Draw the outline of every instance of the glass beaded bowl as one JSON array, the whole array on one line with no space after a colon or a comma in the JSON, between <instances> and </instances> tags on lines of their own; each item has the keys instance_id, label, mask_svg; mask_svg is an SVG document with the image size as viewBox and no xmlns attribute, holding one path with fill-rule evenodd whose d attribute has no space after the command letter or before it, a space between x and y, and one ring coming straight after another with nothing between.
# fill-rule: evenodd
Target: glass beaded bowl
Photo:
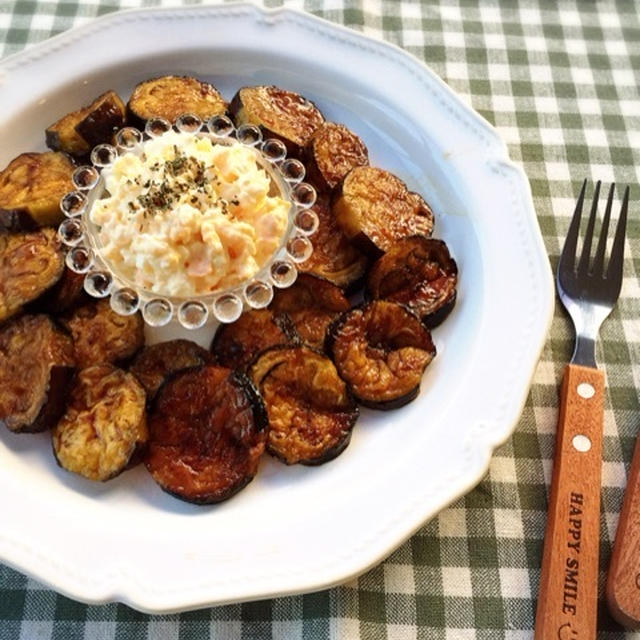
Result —
<instances>
[{"instance_id":1,"label":"glass beaded bowl","mask_svg":"<svg viewBox=\"0 0 640 640\"><path fill-rule=\"evenodd\" d=\"M311 208L315 202L316 194L312 186L304 182L305 168L300 161L286 157L286 146L277 139L263 139L260 129L252 125L235 126L226 116L214 116L205 124L194 114L184 114L173 125L164 119L153 119L147 122L144 133L132 127L125 127L116 133L113 145L103 144L96 146L90 154L91 165L79 166L72 177L75 190L62 197L60 205L65 218L59 226L58 235L67 249L66 264L73 272L85 275L84 288L92 296L98 298L110 297L110 306L120 315L130 315L140 310L148 326L159 327L175 322L187 329L198 329L207 323L234 322L246 308L265 308L272 300L274 287L286 288L295 282L297 275L296 265L308 259L313 249L309 237L318 228L318 218ZM214 144L242 144L255 150L257 163L271 178L271 192L290 203L287 227L277 249L251 278L232 287L195 297L167 296L138 286L123 275L101 255L101 244L98 234L99 228L89 217L93 203L106 193L101 170L112 165L120 154L142 153L145 140L162 136L172 129L184 133L209 137Z\"/></svg>"}]
</instances>

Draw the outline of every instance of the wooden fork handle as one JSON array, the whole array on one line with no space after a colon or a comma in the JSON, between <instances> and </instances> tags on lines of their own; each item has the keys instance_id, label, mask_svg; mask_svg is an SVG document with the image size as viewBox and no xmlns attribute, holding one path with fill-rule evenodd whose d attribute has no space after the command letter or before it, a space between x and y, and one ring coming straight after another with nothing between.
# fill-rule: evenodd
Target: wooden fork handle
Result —
<instances>
[{"instance_id":1,"label":"wooden fork handle","mask_svg":"<svg viewBox=\"0 0 640 640\"><path fill-rule=\"evenodd\" d=\"M608 607L614 618L624 626L630 628L640 628L640 436L637 440L617 530L607 581L607 597Z\"/></svg>"},{"instance_id":2,"label":"wooden fork handle","mask_svg":"<svg viewBox=\"0 0 640 640\"><path fill-rule=\"evenodd\" d=\"M569 364L564 372L553 470L536 618L535 640L594 640L596 636L600 511L604 394L604 374L596 369Z\"/></svg>"}]
</instances>

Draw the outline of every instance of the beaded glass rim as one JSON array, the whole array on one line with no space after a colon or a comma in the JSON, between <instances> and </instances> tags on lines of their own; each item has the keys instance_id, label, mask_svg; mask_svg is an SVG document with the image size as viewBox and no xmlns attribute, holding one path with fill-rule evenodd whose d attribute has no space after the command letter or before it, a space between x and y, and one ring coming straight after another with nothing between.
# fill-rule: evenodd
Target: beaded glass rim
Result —
<instances>
[{"instance_id":1,"label":"beaded glass rim","mask_svg":"<svg viewBox=\"0 0 640 640\"><path fill-rule=\"evenodd\" d=\"M236 127L230 119L223 115L214 116L205 123L195 114L183 114L172 124L163 118L155 118L148 121L143 132L133 127L124 127L115 134L114 144L101 144L93 148L90 156L91 164L78 167L72 177L75 190L62 196L60 207L65 217L58 229L58 235L67 249L66 264L71 271L85 275L84 288L92 297L109 298L112 309L121 315L131 315L140 310L146 323L155 327L163 326L174 320L187 329L196 329L212 321L227 323L237 320L244 310L264 308L272 301L274 288L290 287L297 278L297 265L309 258L313 250L309 236L316 231L319 223L317 215L310 209L315 203L316 193L313 187L304 181L306 168L299 160L287 157L286 147L282 141L272 138L264 139L259 127L249 124ZM254 150L258 164L265 170L279 196L290 203L287 228L278 247L256 274L241 283L206 295L187 297L166 296L138 286L122 275L101 256L97 232L99 228L89 218L92 205L105 192L101 170L111 166L120 154L140 153L146 140L160 137L172 130L210 138L214 144L241 144Z\"/></svg>"}]
</instances>

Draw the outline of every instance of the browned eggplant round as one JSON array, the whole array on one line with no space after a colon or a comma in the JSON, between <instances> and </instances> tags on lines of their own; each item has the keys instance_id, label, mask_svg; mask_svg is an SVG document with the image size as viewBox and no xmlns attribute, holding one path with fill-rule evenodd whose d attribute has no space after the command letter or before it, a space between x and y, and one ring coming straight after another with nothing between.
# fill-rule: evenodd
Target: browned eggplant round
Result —
<instances>
[{"instance_id":1,"label":"browned eggplant round","mask_svg":"<svg viewBox=\"0 0 640 640\"><path fill-rule=\"evenodd\" d=\"M192 341L181 339L177 339L144 347L134 359L129 369L143 385L147 394L148 401L152 400L163 382L173 373L180 370L213 362L213 355Z\"/></svg>"},{"instance_id":2,"label":"browned eggplant round","mask_svg":"<svg viewBox=\"0 0 640 640\"><path fill-rule=\"evenodd\" d=\"M181 499L198 504L216 503L229 498L249 483L257 473L260 459L264 451L267 437L267 419L263 403L249 379L243 374L231 372L228 368L209 365L177 372L163 385L157 394L149 418L150 441L146 457L146 465L154 479L162 489Z\"/></svg>"},{"instance_id":3,"label":"browned eggplant round","mask_svg":"<svg viewBox=\"0 0 640 640\"><path fill-rule=\"evenodd\" d=\"M337 223L333 215L328 197L320 193L312 209L318 217L319 221L318 229L311 237L313 252L309 258L298 266L300 271L319 276L348 291L355 289L363 278L367 268L368 258L352 245Z\"/></svg>"},{"instance_id":4,"label":"browned eggplant round","mask_svg":"<svg viewBox=\"0 0 640 640\"><path fill-rule=\"evenodd\" d=\"M399 239L413 235L431 235L434 222L433 212L425 200L419 195L409 191L405 183L393 174L385 170L372 167L355 167L346 177L335 194L332 209L338 223L347 237L366 253L376 258L389 249Z\"/></svg>"},{"instance_id":5,"label":"browned eggplant round","mask_svg":"<svg viewBox=\"0 0 640 640\"><path fill-rule=\"evenodd\" d=\"M324 117L314 104L299 94L273 86L253 86L242 88L236 93L229 106L229 111L237 126L245 124L252 124L261 128L265 138L278 138L285 144L290 155L300 157L306 144L324 121Z\"/></svg>"},{"instance_id":6,"label":"browned eggplant round","mask_svg":"<svg viewBox=\"0 0 640 640\"><path fill-rule=\"evenodd\" d=\"M23 315L0 329L0 418L12 432L34 432L43 431L54 425L63 413L69 383L75 367L72 339L60 330L47 315Z\"/></svg>"},{"instance_id":7,"label":"browned eggplant round","mask_svg":"<svg viewBox=\"0 0 640 640\"><path fill-rule=\"evenodd\" d=\"M352 429L359 415L358 408L345 383L340 377L333 362L323 354L304 346L278 346L269 349L260 354L249 369L249 374L264 399L269 420L268 451L287 464L319 465L333 459L345 449L350 440Z\"/></svg>"},{"instance_id":8,"label":"browned eggplant round","mask_svg":"<svg viewBox=\"0 0 640 640\"><path fill-rule=\"evenodd\" d=\"M441 323L453 308L456 299L457 267L444 241L422 236L414 236L397 241L370 269L367 279L367 297L374 299L387 299L407 306L419 316L427 327L432 328Z\"/></svg>"},{"instance_id":9,"label":"browned eggplant round","mask_svg":"<svg viewBox=\"0 0 640 640\"><path fill-rule=\"evenodd\" d=\"M55 152L25 153L15 158L0 174L0 229L12 231L30 231L42 226L53 226L58 224L65 218L60 208L60 200L67 193L75 189L71 179L75 166L66 154Z\"/></svg>"},{"instance_id":10,"label":"browned eggplant round","mask_svg":"<svg viewBox=\"0 0 640 640\"><path fill-rule=\"evenodd\" d=\"M311 182L319 192L329 192L344 179L350 170L357 166L365 166L369 164L367 148L359 137L344 125L328 122L318 128L305 149L304 158L307 171L307 181Z\"/></svg>"},{"instance_id":11,"label":"browned eggplant round","mask_svg":"<svg viewBox=\"0 0 640 640\"><path fill-rule=\"evenodd\" d=\"M75 156L84 156L96 145L111 142L116 131L124 126L126 117L126 106L115 91L110 90L102 94L90 104L65 116L46 129L45 133L47 146L56 151L63 151Z\"/></svg>"},{"instance_id":12,"label":"browned eggplant round","mask_svg":"<svg viewBox=\"0 0 640 640\"><path fill-rule=\"evenodd\" d=\"M36 300L28 309L40 312L49 313L55 316L59 315L90 301L91 299L84 289L84 284L85 274L76 273L65 266L61 277L55 285Z\"/></svg>"},{"instance_id":13,"label":"browned eggplant round","mask_svg":"<svg viewBox=\"0 0 640 640\"><path fill-rule=\"evenodd\" d=\"M220 325L214 337L211 349L219 365L243 371L256 354L271 346L279 344L286 344L299 341L295 328L289 317L284 314L275 315L269 308L244 312L234 323Z\"/></svg>"},{"instance_id":14,"label":"browned eggplant round","mask_svg":"<svg viewBox=\"0 0 640 640\"><path fill-rule=\"evenodd\" d=\"M144 322L139 312L128 316L122 316L112 310L108 299L92 301L76 309L70 314L60 320L73 336L75 357L78 367L83 368L96 364L121 362L126 360L135 354L144 344Z\"/></svg>"},{"instance_id":15,"label":"browned eggplant round","mask_svg":"<svg viewBox=\"0 0 640 640\"><path fill-rule=\"evenodd\" d=\"M129 119L137 126L143 127L146 121L153 118L163 118L173 123L180 116L187 113L196 115L206 122L212 116L224 114L227 108L227 104L214 86L190 76L177 76L169 75L147 80L137 85L132 93L127 106Z\"/></svg>"},{"instance_id":16,"label":"browned eggplant round","mask_svg":"<svg viewBox=\"0 0 640 640\"><path fill-rule=\"evenodd\" d=\"M341 377L348 383L356 399L362 404L370 408L387 410L403 406L417 397L424 370L436 355L436 349L430 334L418 317L405 307L392 302L377 300L348 311L336 320L329 328L327 338L327 352L331 354Z\"/></svg>"},{"instance_id":17,"label":"browned eggplant round","mask_svg":"<svg viewBox=\"0 0 640 640\"><path fill-rule=\"evenodd\" d=\"M132 461L137 460L139 451L144 447L148 439L145 406L146 400L144 390L134 376L109 364L102 364L82 369L74 380L66 411L52 432L54 454L61 467L91 480L106 481L116 476L128 467Z\"/></svg>"},{"instance_id":18,"label":"browned eggplant round","mask_svg":"<svg viewBox=\"0 0 640 640\"><path fill-rule=\"evenodd\" d=\"M55 230L48 228L30 233L0 234L0 323L20 311L24 305L35 300L42 294L56 284L61 277L64 266L64 255Z\"/></svg>"},{"instance_id":19,"label":"browned eggplant round","mask_svg":"<svg viewBox=\"0 0 640 640\"><path fill-rule=\"evenodd\" d=\"M277 315L284 313L290 318L298 334L303 342L311 347L323 350L327 326L341 313L349 309L350 305L342 290L330 282L312 275L301 273L294 284L288 288L276 290L270 309Z\"/></svg>"}]
</instances>

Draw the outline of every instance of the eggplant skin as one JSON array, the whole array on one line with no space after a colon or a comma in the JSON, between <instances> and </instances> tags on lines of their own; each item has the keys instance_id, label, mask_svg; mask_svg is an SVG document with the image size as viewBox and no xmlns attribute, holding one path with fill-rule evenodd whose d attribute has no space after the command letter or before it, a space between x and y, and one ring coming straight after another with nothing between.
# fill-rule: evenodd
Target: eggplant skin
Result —
<instances>
[{"instance_id":1,"label":"eggplant skin","mask_svg":"<svg viewBox=\"0 0 640 640\"><path fill-rule=\"evenodd\" d=\"M290 156L302 158L305 146L324 121L323 115L313 103L297 93L274 86L263 86L242 87L232 99L229 106L229 113L236 125L251 124L258 126L262 130L264 138L276 138L284 143Z\"/></svg>"},{"instance_id":2,"label":"eggplant skin","mask_svg":"<svg viewBox=\"0 0 640 640\"><path fill-rule=\"evenodd\" d=\"M128 370L135 375L145 389L149 404L165 380L172 374L181 370L213 362L213 355L192 341L181 339L177 339L144 347L135 357Z\"/></svg>"},{"instance_id":3,"label":"eggplant skin","mask_svg":"<svg viewBox=\"0 0 640 640\"><path fill-rule=\"evenodd\" d=\"M343 125L330 122L326 122L318 128L306 146L304 153L304 161L307 171L306 180L312 184L318 192L324 192L328 193L341 182L351 169L357 166L365 166L369 164L368 151L361 139L353 132Z\"/></svg>"},{"instance_id":4,"label":"eggplant skin","mask_svg":"<svg viewBox=\"0 0 640 640\"><path fill-rule=\"evenodd\" d=\"M168 75L149 79L137 85L131 95L127 105L127 112L130 123L143 129L147 120L154 118L162 118L174 123L179 116L188 113L196 115L205 122L213 116L226 114L227 104L215 87L194 77Z\"/></svg>"},{"instance_id":5,"label":"eggplant skin","mask_svg":"<svg viewBox=\"0 0 640 640\"><path fill-rule=\"evenodd\" d=\"M349 443L353 427L359 415L357 405L347 386L339 376L333 363L326 355L308 347L279 345L270 348L258 355L249 369L248 374L254 382L264 400L269 421L267 451L286 464L318 465L330 461L342 453Z\"/></svg>"},{"instance_id":6,"label":"eggplant skin","mask_svg":"<svg viewBox=\"0 0 640 640\"><path fill-rule=\"evenodd\" d=\"M262 400L249 380L243 374L209 364L173 373L165 382L156 395L149 414L150 443L144 460L147 468L158 485L166 492L185 501L197 504L212 504L228 499L247 485L257 473L261 456L264 452L267 437L266 416Z\"/></svg>"},{"instance_id":7,"label":"eggplant skin","mask_svg":"<svg viewBox=\"0 0 640 640\"><path fill-rule=\"evenodd\" d=\"M389 171L369 166L363 166L352 169L335 191L332 197L332 212L345 235L363 252L376 259L391 248L394 243L402 238L413 235L431 236L434 223L434 215L429 205L419 194L409 191L405 183Z\"/></svg>"},{"instance_id":8,"label":"eggplant skin","mask_svg":"<svg viewBox=\"0 0 640 640\"><path fill-rule=\"evenodd\" d=\"M50 228L46 228L30 233L0 234L0 323L21 311L25 305L33 301L56 284L62 276L64 265L64 255L55 230Z\"/></svg>"},{"instance_id":9,"label":"eggplant skin","mask_svg":"<svg viewBox=\"0 0 640 640\"><path fill-rule=\"evenodd\" d=\"M75 126L76 132L92 147L105 143L111 142L115 133L125 125L126 119L126 106L116 92L108 91L96 99L88 108L88 113Z\"/></svg>"},{"instance_id":10,"label":"eggplant skin","mask_svg":"<svg viewBox=\"0 0 640 640\"><path fill-rule=\"evenodd\" d=\"M144 345L144 322L139 311L127 317L120 315L112 310L108 299L93 300L60 318L60 322L73 336L75 357L79 367L83 368L102 363L118 363L128 360Z\"/></svg>"},{"instance_id":11,"label":"eggplant skin","mask_svg":"<svg viewBox=\"0 0 640 640\"><path fill-rule=\"evenodd\" d=\"M61 331L47 315L23 315L0 329L0 418L12 432L37 432L47 430L55 424L64 411L68 388L75 366L72 341L69 336Z\"/></svg>"},{"instance_id":12,"label":"eggplant skin","mask_svg":"<svg viewBox=\"0 0 640 640\"><path fill-rule=\"evenodd\" d=\"M101 364L82 369L75 377L66 411L52 431L52 441L55 458L62 468L91 480L104 482L118 475L138 459L138 454L148 441L148 433L145 409L146 399L143 388L134 376L109 364Z\"/></svg>"},{"instance_id":13,"label":"eggplant skin","mask_svg":"<svg viewBox=\"0 0 640 640\"><path fill-rule=\"evenodd\" d=\"M56 226L65 218L60 208L60 199L75 188L71 179L75 166L72 160L65 154L57 152L46 152L42 153L24 153L14 158L0 174L0 228L11 232L30 231L43 226Z\"/></svg>"},{"instance_id":14,"label":"eggplant skin","mask_svg":"<svg viewBox=\"0 0 640 640\"><path fill-rule=\"evenodd\" d=\"M319 228L311 237L313 252L308 260L298 265L299 272L309 273L328 280L348 292L352 291L358 288L365 276L368 264L368 258L357 249L347 238L338 225L332 213L328 195L320 193L312 209L319 218Z\"/></svg>"},{"instance_id":15,"label":"eggplant skin","mask_svg":"<svg viewBox=\"0 0 640 640\"><path fill-rule=\"evenodd\" d=\"M387 410L401 407L415 399L418 395L422 376L426 368L436 355L436 348L427 329L413 312L399 304L382 300L378 300L357 306L336 319L328 329L325 349L332 356L339 374L347 383L358 402L364 406L375 409Z\"/></svg>"},{"instance_id":16,"label":"eggplant skin","mask_svg":"<svg viewBox=\"0 0 640 640\"><path fill-rule=\"evenodd\" d=\"M213 339L211 349L218 363L222 366L239 370L245 370L256 354L273 345L296 343L300 341L294 325L289 317L283 313L275 314L269 309L248 310L241 315L239 319L232 323L220 325Z\"/></svg>"},{"instance_id":17,"label":"eggplant skin","mask_svg":"<svg viewBox=\"0 0 640 640\"><path fill-rule=\"evenodd\" d=\"M398 241L377 261L373 264L368 274L365 295L366 299L385 299L402 304L417 314L428 328L433 328L442 322L454 307L456 299L456 289L458 278L458 268L450 254L446 244L441 240L420 236L412 236Z\"/></svg>"}]
</instances>

